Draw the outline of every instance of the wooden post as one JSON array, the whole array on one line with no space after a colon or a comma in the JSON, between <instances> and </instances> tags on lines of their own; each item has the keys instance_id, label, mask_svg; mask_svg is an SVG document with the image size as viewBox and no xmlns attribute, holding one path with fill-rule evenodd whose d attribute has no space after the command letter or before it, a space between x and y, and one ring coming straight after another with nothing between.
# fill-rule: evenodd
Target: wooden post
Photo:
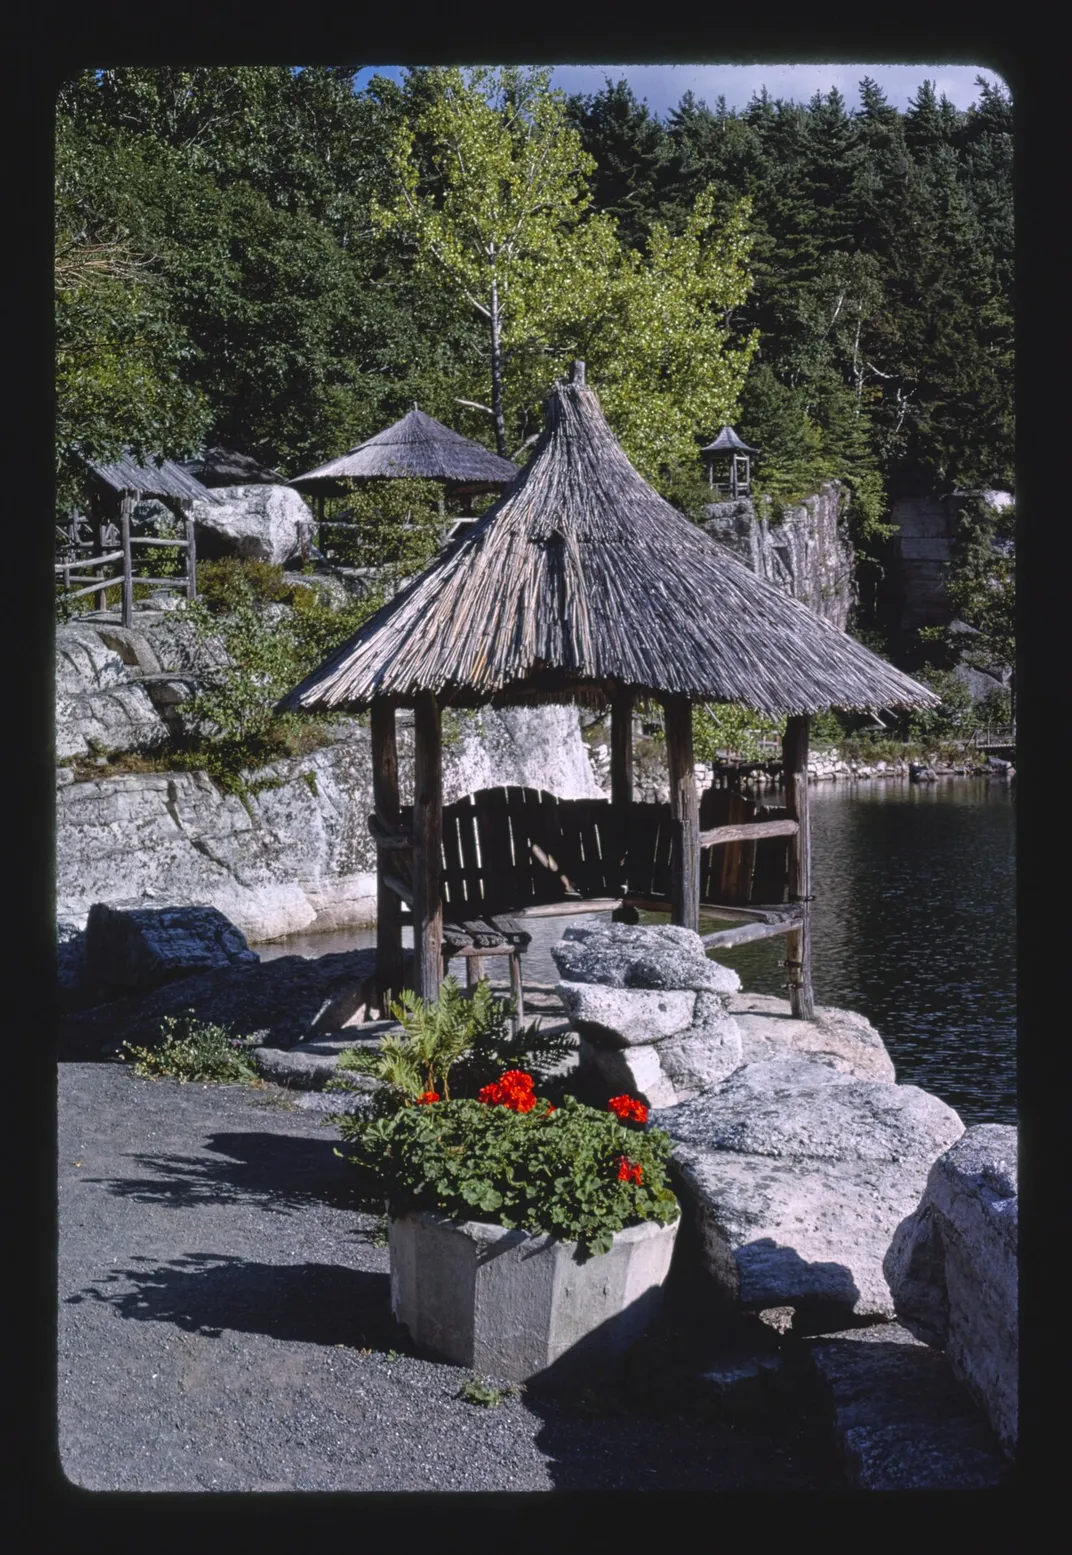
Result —
<instances>
[{"instance_id":1,"label":"wooden post","mask_svg":"<svg viewBox=\"0 0 1072 1555\"><path fill-rule=\"evenodd\" d=\"M671 885L671 923L699 932L699 802L695 783L690 699L684 696L667 696L663 700L670 787L670 799L674 838Z\"/></svg>"},{"instance_id":2,"label":"wooden post","mask_svg":"<svg viewBox=\"0 0 1072 1555\"><path fill-rule=\"evenodd\" d=\"M377 911L376 980L378 1001L381 1012L386 1012L403 988L403 966L400 898L386 883L386 875L392 862L392 854L381 845L377 846ZM383 821L397 830L400 822L395 706L386 699L376 699L371 704L371 745L374 809Z\"/></svg>"},{"instance_id":3,"label":"wooden post","mask_svg":"<svg viewBox=\"0 0 1072 1555\"><path fill-rule=\"evenodd\" d=\"M102 558L106 553L104 538L105 518L103 504L96 504L94 512L93 534L96 545L95 555ZM102 588L97 595L97 610L103 613L107 608L107 588ZM101 574L102 580L106 575L102 568Z\"/></svg>"},{"instance_id":4,"label":"wooden post","mask_svg":"<svg viewBox=\"0 0 1072 1555\"><path fill-rule=\"evenodd\" d=\"M414 810L414 901L413 905L415 982L418 995L429 1001L437 998L441 981L442 909L440 890L442 835L442 761L440 708L433 694L421 691L414 700L415 755Z\"/></svg>"},{"instance_id":5,"label":"wooden post","mask_svg":"<svg viewBox=\"0 0 1072 1555\"><path fill-rule=\"evenodd\" d=\"M187 597L190 602L197 598L196 578L196 548L195 523L192 514L192 505L188 502L183 502L183 511L186 543Z\"/></svg>"},{"instance_id":6,"label":"wooden post","mask_svg":"<svg viewBox=\"0 0 1072 1555\"><path fill-rule=\"evenodd\" d=\"M633 801L633 759L632 726L633 693L627 688L618 686L614 690L611 707L611 804L617 842L617 859L620 864L624 861L628 846L630 811ZM622 887L626 885L623 869Z\"/></svg>"},{"instance_id":7,"label":"wooden post","mask_svg":"<svg viewBox=\"0 0 1072 1555\"><path fill-rule=\"evenodd\" d=\"M123 555L121 620L124 627L128 628L132 625L133 609L133 585L131 535L131 514L133 503L131 495L124 492L120 505L120 518L121 540Z\"/></svg>"},{"instance_id":8,"label":"wooden post","mask_svg":"<svg viewBox=\"0 0 1072 1555\"><path fill-rule=\"evenodd\" d=\"M801 903L801 922L787 938L787 965L792 1015L797 1019L814 1020L814 999L812 985L810 911L811 879L808 776L809 719L806 715L788 718L783 743L783 777L787 815L798 822L798 831L789 841L789 899Z\"/></svg>"}]
</instances>

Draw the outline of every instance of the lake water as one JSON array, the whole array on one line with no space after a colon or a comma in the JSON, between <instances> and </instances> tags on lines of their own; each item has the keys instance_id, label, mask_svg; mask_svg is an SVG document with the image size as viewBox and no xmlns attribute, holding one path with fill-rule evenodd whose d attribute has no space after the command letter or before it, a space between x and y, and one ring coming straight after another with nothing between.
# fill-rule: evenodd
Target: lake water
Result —
<instances>
[{"instance_id":1,"label":"lake water","mask_svg":"<svg viewBox=\"0 0 1072 1555\"><path fill-rule=\"evenodd\" d=\"M918 1084L953 1106L967 1124L1016 1122L1015 925L1015 800L1006 782L953 778L919 786L901 782L823 783L811 785L813 877L813 981L817 1003L860 1011L882 1035L901 1082ZM738 971L746 990L785 996L785 939L781 937L719 953L718 959ZM371 930L308 936L256 947L264 959L287 953L314 955L376 943ZM548 952L566 924L596 920L575 917L529 921L535 937L524 962L527 979L552 983L558 978Z\"/></svg>"}]
</instances>

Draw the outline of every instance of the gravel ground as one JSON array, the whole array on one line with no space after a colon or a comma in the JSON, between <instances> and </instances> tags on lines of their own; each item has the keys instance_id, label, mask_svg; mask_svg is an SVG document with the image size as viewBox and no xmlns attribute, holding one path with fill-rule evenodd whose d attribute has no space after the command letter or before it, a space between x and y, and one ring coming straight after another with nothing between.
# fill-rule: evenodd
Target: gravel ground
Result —
<instances>
[{"instance_id":1,"label":"gravel ground","mask_svg":"<svg viewBox=\"0 0 1072 1555\"><path fill-rule=\"evenodd\" d=\"M275 1087L185 1085L140 1079L115 1062L67 1062L59 1068L59 1443L63 1469L72 1484L88 1489L134 1491L440 1491L818 1489L837 1485L804 1422L733 1423L673 1407L624 1403L622 1394L587 1400L510 1396L493 1408L481 1408L456 1397L469 1372L407 1355L407 1341L390 1318L388 1260L375 1219L353 1209L346 1165L332 1153L338 1135L321 1115L294 1110Z\"/></svg>"}]
</instances>

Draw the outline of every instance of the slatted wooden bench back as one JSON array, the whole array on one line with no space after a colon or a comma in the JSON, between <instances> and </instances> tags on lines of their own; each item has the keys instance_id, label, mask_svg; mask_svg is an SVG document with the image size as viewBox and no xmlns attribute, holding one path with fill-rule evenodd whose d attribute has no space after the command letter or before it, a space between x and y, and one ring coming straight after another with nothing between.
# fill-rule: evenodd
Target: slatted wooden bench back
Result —
<instances>
[{"instance_id":1,"label":"slatted wooden bench back","mask_svg":"<svg viewBox=\"0 0 1072 1555\"><path fill-rule=\"evenodd\" d=\"M633 803L624 829L605 799L564 800L532 788L504 787L479 790L443 808L442 897L446 916L456 921L581 898L635 897L669 905L673 832L669 805ZM727 843L701 851L701 902L710 906L783 902L788 878L788 839L779 837ZM700 828L785 818L785 810L764 807L730 790L710 788L701 796ZM411 810L403 811L403 826L411 826Z\"/></svg>"}]
</instances>

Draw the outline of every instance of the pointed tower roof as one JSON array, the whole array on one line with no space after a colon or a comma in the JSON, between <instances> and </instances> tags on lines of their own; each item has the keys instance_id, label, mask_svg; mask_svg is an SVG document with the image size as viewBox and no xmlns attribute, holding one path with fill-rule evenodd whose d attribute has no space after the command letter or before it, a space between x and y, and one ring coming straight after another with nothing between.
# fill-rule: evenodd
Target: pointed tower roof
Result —
<instances>
[{"instance_id":1,"label":"pointed tower roof","mask_svg":"<svg viewBox=\"0 0 1072 1555\"><path fill-rule=\"evenodd\" d=\"M935 695L748 569L669 504L639 475L617 443L578 362L571 382L556 384L548 403L545 430L528 467L481 519L282 701L290 709L363 708L382 696L406 703L425 690L456 706L564 701L605 703L615 685L628 686L641 696L684 695L696 701L734 701L773 715L811 713L825 709L937 705Z\"/></svg>"},{"instance_id":2,"label":"pointed tower roof","mask_svg":"<svg viewBox=\"0 0 1072 1555\"><path fill-rule=\"evenodd\" d=\"M742 452L754 454L759 450L743 442L731 426L724 425L717 436L712 442L701 449L701 454Z\"/></svg>"}]
</instances>

